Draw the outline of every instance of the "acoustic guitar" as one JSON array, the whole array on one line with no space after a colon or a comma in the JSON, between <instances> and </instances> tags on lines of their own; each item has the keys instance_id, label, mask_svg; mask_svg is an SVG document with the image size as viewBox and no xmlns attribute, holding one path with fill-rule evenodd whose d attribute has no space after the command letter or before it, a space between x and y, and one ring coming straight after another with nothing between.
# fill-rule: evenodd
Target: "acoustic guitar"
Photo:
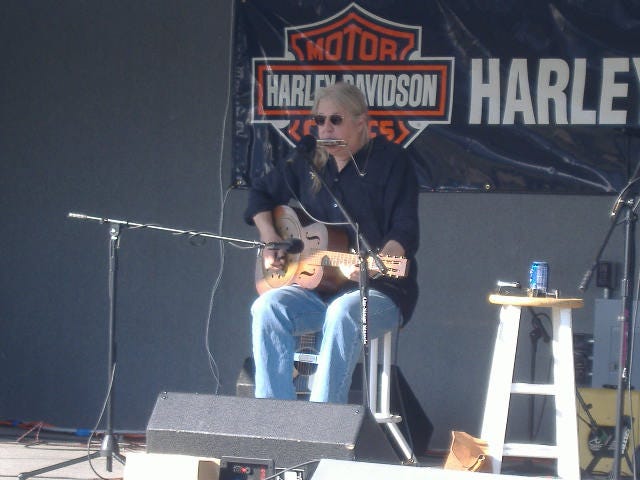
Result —
<instances>
[{"instance_id":1,"label":"acoustic guitar","mask_svg":"<svg viewBox=\"0 0 640 480\"><path fill-rule=\"evenodd\" d=\"M300 239L305 246L300 253L288 254L285 267L281 270L265 269L261 249L257 259L255 276L256 290L261 294L271 289L296 284L304 288L327 292L334 292L347 280L337 267L358 265L361 259L357 254L346 253L348 246L348 238L343 230L319 223L303 221L293 208L283 205L275 208L272 213L276 230L283 239ZM408 271L408 260L403 257L381 255L380 257L386 269L385 276L400 278L406 276ZM373 260L369 258L367 262L369 270L374 273L380 273Z\"/></svg>"}]
</instances>

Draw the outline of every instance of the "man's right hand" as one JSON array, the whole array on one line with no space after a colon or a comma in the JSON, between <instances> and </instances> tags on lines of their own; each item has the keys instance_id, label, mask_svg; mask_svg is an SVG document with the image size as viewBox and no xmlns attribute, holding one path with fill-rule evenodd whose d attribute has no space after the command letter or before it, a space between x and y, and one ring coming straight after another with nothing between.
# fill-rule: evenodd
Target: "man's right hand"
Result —
<instances>
[{"instance_id":1,"label":"man's right hand","mask_svg":"<svg viewBox=\"0 0 640 480\"><path fill-rule=\"evenodd\" d=\"M255 224L258 229L260 236L260 240L266 244L279 243L283 241L282 237L280 236L275 227L271 211L264 211L256 214L253 218ZM264 248L262 253L264 268L268 270L277 271L283 271L286 267L287 255L285 249L272 249Z\"/></svg>"},{"instance_id":2,"label":"man's right hand","mask_svg":"<svg viewBox=\"0 0 640 480\"><path fill-rule=\"evenodd\" d=\"M287 255L285 249L274 249L264 248L262 254L264 268L267 270L276 271L284 271L286 267L287 263ZM273 240L264 243L278 242L282 242L282 238L277 240Z\"/></svg>"}]
</instances>

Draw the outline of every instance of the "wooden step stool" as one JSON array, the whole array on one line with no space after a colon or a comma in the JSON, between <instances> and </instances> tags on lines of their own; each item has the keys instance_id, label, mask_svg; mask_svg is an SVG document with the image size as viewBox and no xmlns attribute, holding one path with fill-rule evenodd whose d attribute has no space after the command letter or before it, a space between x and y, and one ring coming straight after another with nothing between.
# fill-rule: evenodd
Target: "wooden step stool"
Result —
<instances>
[{"instance_id":1,"label":"wooden step stool","mask_svg":"<svg viewBox=\"0 0 640 480\"><path fill-rule=\"evenodd\" d=\"M579 480L580 476L575 390L572 327L572 308L583 308L583 300L574 298L523 297L499 295L490 295L489 303L501 305L499 327L497 333L485 406L481 438L488 442L489 452L492 458L494 473L500 473L503 456L509 456L557 459L557 476L562 479ZM521 307L539 307L552 308L552 332L553 383L545 384L513 383L513 374L521 313ZM556 441L555 445L523 443L505 443L505 435L511 394L546 395L553 396L555 400L555 421Z\"/></svg>"}]
</instances>

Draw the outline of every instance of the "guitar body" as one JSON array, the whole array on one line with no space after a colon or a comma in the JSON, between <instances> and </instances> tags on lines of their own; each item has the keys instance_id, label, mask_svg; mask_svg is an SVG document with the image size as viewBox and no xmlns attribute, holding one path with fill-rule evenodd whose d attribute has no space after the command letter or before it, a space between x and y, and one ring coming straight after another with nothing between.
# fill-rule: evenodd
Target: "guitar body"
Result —
<instances>
[{"instance_id":1,"label":"guitar body","mask_svg":"<svg viewBox=\"0 0 640 480\"><path fill-rule=\"evenodd\" d=\"M344 230L308 221L301 221L296 211L288 206L277 206L272 213L276 230L284 240L294 238L303 241L303 250L298 254L287 254L286 265L283 270L265 269L261 250L259 251L255 273L256 289L261 294L271 289L296 284L307 289L312 289L322 292L334 292L347 280L340 271L341 266L357 266L361 260L356 254L346 253L348 248L348 238ZM388 277L399 278L406 276L408 269L408 260L403 257L380 255L379 259L384 265L384 274L369 256L366 267Z\"/></svg>"},{"instance_id":2,"label":"guitar body","mask_svg":"<svg viewBox=\"0 0 640 480\"><path fill-rule=\"evenodd\" d=\"M329 227L319 223L307 223L303 224L295 210L288 206L278 206L273 211L274 223L279 235L284 239L296 238L301 240L304 245L303 251L297 254L287 254L287 266L284 271L273 271L265 269L261 254L257 259L255 279L257 291L261 294L271 289L283 286L297 284L307 289L313 289L323 292L335 291L346 280L336 267L307 262L304 260L311 257L311 252L318 251L347 251L348 245L347 235L342 230Z\"/></svg>"}]
</instances>

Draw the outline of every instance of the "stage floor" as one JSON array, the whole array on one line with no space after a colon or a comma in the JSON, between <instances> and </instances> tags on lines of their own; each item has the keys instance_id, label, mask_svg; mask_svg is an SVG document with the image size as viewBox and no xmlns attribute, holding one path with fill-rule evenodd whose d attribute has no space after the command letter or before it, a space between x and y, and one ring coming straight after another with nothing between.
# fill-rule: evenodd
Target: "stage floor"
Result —
<instances>
[{"instance_id":1,"label":"stage floor","mask_svg":"<svg viewBox=\"0 0 640 480\"><path fill-rule=\"evenodd\" d=\"M57 465L62 462L75 459L83 459L79 463L50 471L30 478L40 478L50 480L77 480L124 479L124 466L114 458L111 471L106 471L106 457L99 457L88 461L87 456L87 438L62 433L42 432L36 438L35 431L21 439L26 430L16 428L0 427L0 479L17 478L20 473L31 472L41 468ZM516 475L524 477L554 478L554 470L551 461L508 458L504 458L502 473L506 475ZM120 454L126 457L130 452L145 452L146 447L143 435L125 435L119 437L118 447ZM444 452L439 452L419 459L419 466L424 467L441 467L444 460ZM583 475L582 480L607 478L607 473L600 475ZM90 451L94 452L100 450L100 440L95 440Z\"/></svg>"}]
</instances>

